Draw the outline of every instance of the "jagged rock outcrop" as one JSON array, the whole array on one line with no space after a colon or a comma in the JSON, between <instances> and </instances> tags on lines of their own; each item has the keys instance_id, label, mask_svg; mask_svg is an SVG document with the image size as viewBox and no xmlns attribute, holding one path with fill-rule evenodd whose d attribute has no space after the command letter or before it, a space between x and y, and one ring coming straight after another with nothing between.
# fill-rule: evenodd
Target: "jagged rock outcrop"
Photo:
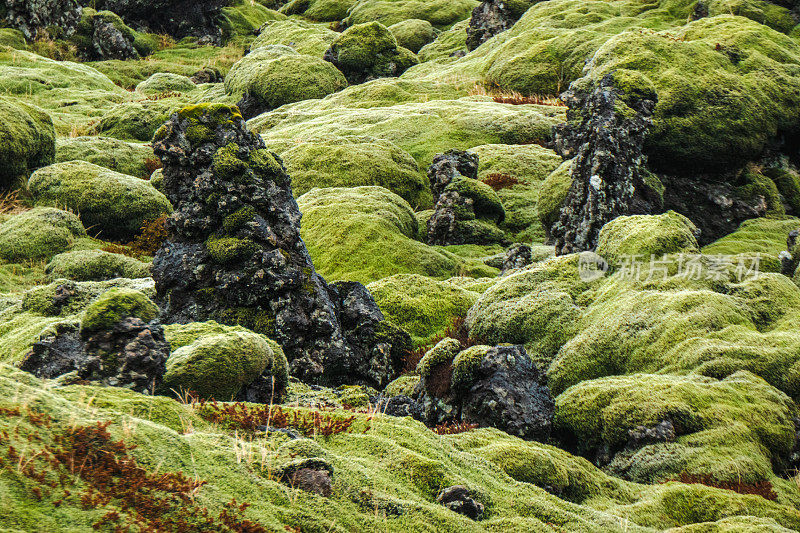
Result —
<instances>
[{"instance_id":1,"label":"jagged rock outcrop","mask_svg":"<svg viewBox=\"0 0 800 533\"><path fill-rule=\"evenodd\" d=\"M428 243L434 245L469 244L486 244L503 242L506 236L496 225L505 219L505 211L495 191L487 185L477 180L478 156L468 152L452 150L436 156L428 170L428 176L435 203L434 211L427 223L427 235Z\"/></svg>"},{"instance_id":2,"label":"jagged rock outcrop","mask_svg":"<svg viewBox=\"0 0 800 533\"><path fill-rule=\"evenodd\" d=\"M554 127L556 151L566 159L574 158L572 169L572 183L558 221L550 231L555 240L556 254L563 254L595 249L600 230L607 222L621 215L648 214L656 209L656 200L645 182L648 176L643 151L645 138L657 100L655 90L638 79L624 80L639 86L624 93L618 88L621 83L612 72L595 84L575 83L560 97L569 106L568 123Z\"/></svg>"},{"instance_id":3,"label":"jagged rock outcrop","mask_svg":"<svg viewBox=\"0 0 800 533\"><path fill-rule=\"evenodd\" d=\"M190 36L199 38L205 42L213 43L221 41L222 32L218 25L218 19L222 8L230 3L225 0L101 0L94 6L99 10L104 9L112 11L122 17L126 23L138 30L144 30L154 33L165 33L177 38Z\"/></svg>"},{"instance_id":4,"label":"jagged rock outcrop","mask_svg":"<svg viewBox=\"0 0 800 533\"><path fill-rule=\"evenodd\" d=\"M533 262L532 250L530 246L523 244L516 244L508 249L503 258L501 268L501 276L512 270L522 268L529 265Z\"/></svg>"},{"instance_id":5,"label":"jagged rock outcrop","mask_svg":"<svg viewBox=\"0 0 800 533\"><path fill-rule=\"evenodd\" d=\"M472 493L467 486L460 485L456 485L443 489L438 495L436 501L456 513L464 515L473 520L480 520L483 516L485 508L483 504L475 500Z\"/></svg>"},{"instance_id":6,"label":"jagged rock outcrop","mask_svg":"<svg viewBox=\"0 0 800 533\"><path fill-rule=\"evenodd\" d=\"M100 17L95 17L92 41L93 52L96 57L104 59L116 59L120 60L137 59L140 57L133 45L133 41L125 36L121 30L116 27L113 23Z\"/></svg>"},{"instance_id":7,"label":"jagged rock outcrop","mask_svg":"<svg viewBox=\"0 0 800 533\"><path fill-rule=\"evenodd\" d=\"M5 0L5 19L9 26L20 30L28 40L33 40L40 37L68 37L74 32L81 18L81 8L75 0ZM59 31L59 35L50 35L54 29Z\"/></svg>"},{"instance_id":8,"label":"jagged rock outcrop","mask_svg":"<svg viewBox=\"0 0 800 533\"><path fill-rule=\"evenodd\" d=\"M225 324L239 324L278 341L283 347L290 364L290 373L306 381L329 384L360 383L381 386L400 371L402 351L409 340L407 334L386 324L366 289L350 284L330 286L316 272L299 233L301 214L292 195L290 179L278 157L266 149L262 139L248 130L237 107L205 103L176 112L156 134L152 147L164 165L162 189L176 209L166 223L170 236L155 257L152 270L166 319L175 323L212 319Z\"/></svg>"},{"instance_id":9,"label":"jagged rock outcrop","mask_svg":"<svg viewBox=\"0 0 800 533\"><path fill-rule=\"evenodd\" d=\"M780 253L781 267L781 272L792 279L798 271L798 265L800 265L800 246L798 246L798 237L800 237L800 230L792 230L787 237L787 250Z\"/></svg>"},{"instance_id":10,"label":"jagged rock outcrop","mask_svg":"<svg viewBox=\"0 0 800 533\"><path fill-rule=\"evenodd\" d=\"M536 0L531 1L509 0L485 0L474 8L467 31L466 47L470 52L486 41L498 34L512 27L528 7L536 2Z\"/></svg>"}]
</instances>

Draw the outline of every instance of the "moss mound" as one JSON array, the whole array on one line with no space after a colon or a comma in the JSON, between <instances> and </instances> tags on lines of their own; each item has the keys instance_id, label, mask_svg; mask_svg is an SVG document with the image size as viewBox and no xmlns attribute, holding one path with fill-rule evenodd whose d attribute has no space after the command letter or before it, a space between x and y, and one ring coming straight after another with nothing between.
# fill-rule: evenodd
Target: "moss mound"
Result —
<instances>
[{"instance_id":1,"label":"moss mound","mask_svg":"<svg viewBox=\"0 0 800 533\"><path fill-rule=\"evenodd\" d=\"M455 318L463 317L478 298L478 293L458 287L443 281L437 281L423 275L411 274L398 274L369 284L368 288L387 320L410 333L416 345L425 345L435 337L443 334Z\"/></svg>"},{"instance_id":2,"label":"moss mound","mask_svg":"<svg viewBox=\"0 0 800 533\"><path fill-rule=\"evenodd\" d=\"M136 86L136 91L145 95L157 95L175 92L183 93L192 91L198 86L188 77L177 74L166 72L157 72Z\"/></svg>"},{"instance_id":3,"label":"moss mound","mask_svg":"<svg viewBox=\"0 0 800 533\"><path fill-rule=\"evenodd\" d=\"M251 49L272 45L282 45L292 47L301 54L312 55L321 58L332 42L337 38L338 34L323 24L318 24L296 19L290 19L281 21L269 21L263 25L258 36L251 45Z\"/></svg>"},{"instance_id":4,"label":"moss mound","mask_svg":"<svg viewBox=\"0 0 800 533\"><path fill-rule=\"evenodd\" d=\"M313 188L366 186L370 185L381 186L400 196L415 208L423 208L432 206L432 198L427 180L412 157L390 141L360 137L310 139L295 143L275 141L274 148L282 158L292 179L292 191L297 196L304 194Z\"/></svg>"},{"instance_id":5,"label":"moss mound","mask_svg":"<svg viewBox=\"0 0 800 533\"><path fill-rule=\"evenodd\" d=\"M473 8L477 6L478 2L474 0L360 0L349 10L349 15L344 21L348 26L374 21L379 22L387 26L411 19L419 19L428 21L439 29L445 29L462 20L469 18Z\"/></svg>"},{"instance_id":6,"label":"moss mound","mask_svg":"<svg viewBox=\"0 0 800 533\"><path fill-rule=\"evenodd\" d=\"M98 165L120 173L144 179L149 178L153 171L152 167L158 162L154 155L151 147L142 143L134 143L123 141L109 137L75 137L73 138L59 138L56 142L56 151L55 162L59 163L69 161L84 161Z\"/></svg>"},{"instance_id":7,"label":"moss mound","mask_svg":"<svg viewBox=\"0 0 800 533\"><path fill-rule=\"evenodd\" d=\"M699 248L694 233L696 229L689 219L673 211L658 215L645 215L621 216L604 225L598 237L597 253L613 266L632 257L641 257L647 259L653 257L660 258L666 254L683 253L699 253Z\"/></svg>"},{"instance_id":8,"label":"moss mound","mask_svg":"<svg viewBox=\"0 0 800 533\"><path fill-rule=\"evenodd\" d=\"M385 26L377 22L368 22L361 24L357 24L347 29L334 40L325 56L328 60L333 62L347 77L351 81L360 82L366 79L399 75L412 65L418 63L415 55L408 50L398 47L398 43L391 31Z\"/></svg>"},{"instance_id":9,"label":"moss mound","mask_svg":"<svg viewBox=\"0 0 800 533\"><path fill-rule=\"evenodd\" d=\"M736 231L702 248L703 254L711 256L718 255L749 258L758 255L760 259L760 271L765 272L780 272L779 254L786 249L786 239L790 231L800 228L800 220L795 218L781 219L758 218L744 221Z\"/></svg>"},{"instance_id":10,"label":"moss mound","mask_svg":"<svg viewBox=\"0 0 800 533\"><path fill-rule=\"evenodd\" d=\"M301 15L305 18L313 21L324 22L332 22L339 21L347 17L349 11L359 0L291 0L279 10L286 15Z\"/></svg>"},{"instance_id":11,"label":"moss mound","mask_svg":"<svg viewBox=\"0 0 800 533\"><path fill-rule=\"evenodd\" d=\"M153 320L159 313L158 307L142 292L134 289L124 288L112 288L106 292L86 307L81 323L81 330L88 332L110 329L121 320L129 317L138 318L146 322Z\"/></svg>"},{"instance_id":12,"label":"moss mound","mask_svg":"<svg viewBox=\"0 0 800 533\"><path fill-rule=\"evenodd\" d=\"M413 19L409 19L391 25L388 28L395 38L399 46L406 48L417 54L422 47L432 42L436 36L436 31L432 24L427 20Z\"/></svg>"},{"instance_id":13,"label":"moss mound","mask_svg":"<svg viewBox=\"0 0 800 533\"><path fill-rule=\"evenodd\" d=\"M320 98L342 89L348 85L345 77L334 66L318 57L301 54L285 46L270 46L257 48L233 65L225 79L225 88L228 93L237 97L248 95L256 99L262 105L270 109L276 108L286 104L309 99Z\"/></svg>"},{"instance_id":14,"label":"moss mound","mask_svg":"<svg viewBox=\"0 0 800 533\"><path fill-rule=\"evenodd\" d=\"M8 188L27 178L34 169L53 163L55 158L55 132L53 123L49 116L41 110L29 105L0 97L0 188Z\"/></svg>"},{"instance_id":15,"label":"moss mound","mask_svg":"<svg viewBox=\"0 0 800 533\"><path fill-rule=\"evenodd\" d=\"M465 20L455 24L449 29L440 33L432 43L426 45L419 50L418 55L421 62L434 61L454 61L456 57L467 53L466 40L467 36L466 29L469 25L469 20Z\"/></svg>"},{"instance_id":16,"label":"moss mound","mask_svg":"<svg viewBox=\"0 0 800 533\"><path fill-rule=\"evenodd\" d=\"M155 132L167 119L171 112L171 107L160 102L141 102L120 104L113 107L105 113L98 126L98 132L103 135L129 141L135 141L150 142Z\"/></svg>"},{"instance_id":17,"label":"moss mound","mask_svg":"<svg viewBox=\"0 0 800 533\"><path fill-rule=\"evenodd\" d=\"M74 214L54 208L38 207L23 213L12 216L0 224L0 257L5 261L14 263L25 260L44 259L65 251L75 243L77 239L86 236L86 232L79 218Z\"/></svg>"},{"instance_id":18,"label":"moss mound","mask_svg":"<svg viewBox=\"0 0 800 533\"><path fill-rule=\"evenodd\" d=\"M287 19L284 15L260 3L240 0L222 8L218 21L219 26L222 30L224 41L251 41L262 25L268 21L281 20Z\"/></svg>"},{"instance_id":19,"label":"moss mound","mask_svg":"<svg viewBox=\"0 0 800 533\"><path fill-rule=\"evenodd\" d=\"M52 165L35 172L29 180L28 187L35 202L39 205L65 206L79 213L83 223L95 233L114 238L130 238L139 232L145 221L151 221L173 210L166 197L146 181L82 161L72 161Z\"/></svg>"},{"instance_id":20,"label":"moss mound","mask_svg":"<svg viewBox=\"0 0 800 533\"><path fill-rule=\"evenodd\" d=\"M97 250L78 250L55 255L45 268L45 273L52 279L69 279L77 281L100 281L118 278L144 278L150 275L149 264L124 255Z\"/></svg>"}]
</instances>

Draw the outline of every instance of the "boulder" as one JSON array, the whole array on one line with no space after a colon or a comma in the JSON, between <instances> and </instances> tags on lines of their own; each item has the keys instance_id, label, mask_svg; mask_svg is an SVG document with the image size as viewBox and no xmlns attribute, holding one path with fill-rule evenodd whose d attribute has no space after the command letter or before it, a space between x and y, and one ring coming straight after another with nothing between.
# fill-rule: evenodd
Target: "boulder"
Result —
<instances>
[{"instance_id":1,"label":"boulder","mask_svg":"<svg viewBox=\"0 0 800 533\"><path fill-rule=\"evenodd\" d=\"M46 259L65 251L75 243L76 239L86 236L86 231L79 218L72 213L49 207L39 207L11 217L0 224L0 259L10 262L17 262L33 259Z\"/></svg>"},{"instance_id":2,"label":"boulder","mask_svg":"<svg viewBox=\"0 0 800 533\"><path fill-rule=\"evenodd\" d=\"M26 179L35 169L54 163L56 142L54 125L48 114L38 108L20 102L0 98L0 188L6 189L17 185L18 181Z\"/></svg>"},{"instance_id":3,"label":"boulder","mask_svg":"<svg viewBox=\"0 0 800 533\"><path fill-rule=\"evenodd\" d=\"M118 278L143 278L149 276L149 264L124 255L98 250L78 250L59 254L53 257L45 267L45 273L52 279L68 279L78 281L100 281Z\"/></svg>"},{"instance_id":4,"label":"boulder","mask_svg":"<svg viewBox=\"0 0 800 533\"><path fill-rule=\"evenodd\" d=\"M139 28L146 29L153 33L165 33L177 38L181 38L189 36L197 37L207 42L219 42L222 36L222 32L218 25L218 18L221 10L229 3L225 0L101 0L95 3L98 9L110 10L124 18L127 22Z\"/></svg>"},{"instance_id":5,"label":"boulder","mask_svg":"<svg viewBox=\"0 0 800 533\"><path fill-rule=\"evenodd\" d=\"M465 486L457 485L443 489L437 496L436 501L456 513L464 515L473 520L479 520L483 518L484 510L484 505L474 499L472 492Z\"/></svg>"},{"instance_id":6,"label":"boulder","mask_svg":"<svg viewBox=\"0 0 800 533\"><path fill-rule=\"evenodd\" d=\"M9 25L22 31L26 39L33 40L42 37L49 37L68 36L74 32L81 17L81 8L76 0L5 0L5 21ZM61 34L51 35L54 30Z\"/></svg>"},{"instance_id":7,"label":"boulder","mask_svg":"<svg viewBox=\"0 0 800 533\"><path fill-rule=\"evenodd\" d=\"M351 84L357 84L374 78L398 76L411 66L418 63L415 54L409 50L398 46L397 40L388 28L377 22L371 22L355 25L347 29L332 42L330 48L324 53L324 59L330 62L340 70Z\"/></svg>"},{"instance_id":8,"label":"boulder","mask_svg":"<svg viewBox=\"0 0 800 533\"><path fill-rule=\"evenodd\" d=\"M498 34L512 27L525 11L540 0L483 0L480 5L473 9L467 32L467 47L471 52L484 42Z\"/></svg>"},{"instance_id":9,"label":"boulder","mask_svg":"<svg viewBox=\"0 0 800 533\"><path fill-rule=\"evenodd\" d=\"M415 53L418 53L422 47L430 43L435 39L436 31L432 24L426 20L414 19L408 19L389 26L388 28L397 40L398 45Z\"/></svg>"}]
</instances>

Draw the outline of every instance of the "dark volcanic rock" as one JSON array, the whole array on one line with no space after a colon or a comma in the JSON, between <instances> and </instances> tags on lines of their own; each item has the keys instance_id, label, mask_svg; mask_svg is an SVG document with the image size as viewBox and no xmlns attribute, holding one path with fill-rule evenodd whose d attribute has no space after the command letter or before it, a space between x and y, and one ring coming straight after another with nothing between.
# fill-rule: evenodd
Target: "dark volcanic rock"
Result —
<instances>
[{"instance_id":1,"label":"dark volcanic rock","mask_svg":"<svg viewBox=\"0 0 800 533\"><path fill-rule=\"evenodd\" d=\"M155 135L154 150L164 164L162 189L176 209L166 223L170 236L154 258L153 275L167 320L181 322L212 319L227 324L239 324L275 339L282 345L290 364L290 372L305 381L329 384L354 383L384 385L399 372L406 334L387 326L367 290L358 284L329 285L317 274L299 233L301 215L291 192L290 180L279 158L265 148L262 138L248 131L237 107L208 104L193 106L176 113Z\"/></svg>"},{"instance_id":2,"label":"dark volcanic rock","mask_svg":"<svg viewBox=\"0 0 800 533\"><path fill-rule=\"evenodd\" d=\"M18 29L30 40L40 37L68 37L74 32L81 18L81 8L75 0L5 0L6 14L6 20L9 26ZM59 32L55 35L50 34L53 29Z\"/></svg>"},{"instance_id":3,"label":"dark volcanic rock","mask_svg":"<svg viewBox=\"0 0 800 533\"><path fill-rule=\"evenodd\" d=\"M92 37L92 44L95 57L105 59L116 59L121 60L138 59L139 55L132 43L125 35L110 22L100 17L94 17L94 31Z\"/></svg>"},{"instance_id":4,"label":"dark volcanic rock","mask_svg":"<svg viewBox=\"0 0 800 533\"><path fill-rule=\"evenodd\" d=\"M130 25L140 30L147 30L154 33L166 33L174 37L181 38L189 36L200 38L208 42L219 42L222 36L222 32L217 23L221 9L229 4L229 0L100 0L95 6L98 10L107 9L119 15Z\"/></svg>"},{"instance_id":5,"label":"dark volcanic rock","mask_svg":"<svg viewBox=\"0 0 800 533\"><path fill-rule=\"evenodd\" d=\"M522 268L532 263L532 251L530 246L522 244L517 244L508 249L503 259L501 269L501 274L504 274L510 270Z\"/></svg>"},{"instance_id":6,"label":"dark volcanic rock","mask_svg":"<svg viewBox=\"0 0 800 533\"><path fill-rule=\"evenodd\" d=\"M785 251L780 254L782 273L790 278L794 276L800 262L800 249L798 246L798 238L800 235L800 230L792 230L787 238L787 251Z\"/></svg>"},{"instance_id":7,"label":"dark volcanic rock","mask_svg":"<svg viewBox=\"0 0 800 533\"><path fill-rule=\"evenodd\" d=\"M31 351L25 357L20 365L21 369L43 379L53 379L65 374L76 371L86 358L84 351L84 343L80 336L79 326L63 325L57 325L56 334L45 338L33 344Z\"/></svg>"},{"instance_id":8,"label":"dark volcanic rock","mask_svg":"<svg viewBox=\"0 0 800 533\"><path fill-rule=\"evenodd\" d=\"M556 151L565 158L575 158L572 173L573 181L557 222L550 231L555 241L557 255L595 249L600 228L609 221L621 215L650 213L659 208L645 181L647 176L643 147L657 98L654 90L645 86L626 95L617 90L613 72L593 86L586 87L575 82L560 98L569 106L568 123L555 127Z\"/></svg>"},{"instance_id":9,"label":"dark volcanic rock","mask_svg":"<svg viewBox=\"0 0 800 533\"><path fill-rule=\"evenodd\" d=\"M480 520L483 516L485 506L473 498L470 490L466 486L457 485L443 489L438 495L436 501L452 511L465 516L473 520Z\"/></svg>"},{"instance_id":10,"label":"dark volcanic rock","mask_svg":"<svg viewBox=\"0 0 800 533\"><path fill-rule=\"evenodd\" d=\"M480 45L494 36L512 27L519 17L514 15L505 0L485 0L479 5L474 8L469 25L467 29L467 37L466 44L469 51L476 49Z\"/></svg>"},{"instance_id":11,"label":"dark volcanic rock","mask_svg":"<svg viewBox=\"0 0 800 533\"><path fill-rule=\"evenodd\" d=\"M324 497L330 497L332 493L332 484L330 474L327 470L319 470L308 468L301 468L291 474L288 479L289 484L294 488L298 488L307 492L312 492Z\"/></svg>"}]
</instances>

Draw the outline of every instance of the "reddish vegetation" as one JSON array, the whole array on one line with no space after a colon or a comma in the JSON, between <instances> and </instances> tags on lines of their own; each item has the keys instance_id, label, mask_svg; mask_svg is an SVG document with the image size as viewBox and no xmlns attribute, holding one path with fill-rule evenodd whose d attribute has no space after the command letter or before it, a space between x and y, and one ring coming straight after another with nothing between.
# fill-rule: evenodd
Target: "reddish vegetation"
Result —
<instances>
[{"instance_id":1,"label":"reddish vegetation","mask_svg":"<svg viewBox=\"0 0 800 533\"><path fill-rule=\"evenodd\" d=\"M266 533L267 529L242 517L249 504L239 504L234 500L229 503L215 516L206 508L199 505L194 499L206 481L191 479L180 472L151 473L137 462L131 453L136 448L120 440L113 440L108 430L109 422L73 427L54 435L53 444L44 444L36 451L19 452L11 443L11 436L5 431L0 436L0 443L7 444L6 457L0 459L0 466L12 472L18 472L34 484L29 490L38 501L50 500L55 508L64 505L78 506L86 510L102 510L106 513L93 525L94 529L109 529L116 532L140 531L194 533L212 531L230 533ZM55 426L50 416L30 409L24 415L17 409L3 409L1 413L5 416L25 416L32 425L50 432ZM42 435L35 431L22 437L17 426L13 436L28 443L44 442Z\"/></svg>"},{"instance_id":2,"label":"reddish vegetation","mask_svg":"<svg viewBox=\"0 0 800 533\"><path fill-rule=\"evenodd\" d=\"M161 162L158 158L148 158L145 162L145 166L149 176L157 170L162 168L163 166Z\"/></svg>"},{"instance_id":3,"label":"reddish vegetation","mask_svg":"<svg viewBox=\"0 0 800 533\"><path fill-rule=\"evenodd\" d=\"M519 179L509 174L501 173L494 173L486 176L482 181L496 191L512 187L515 185L522 183Z\"/></svg>"},{"instance_id":4,"label":"reddish vegetation","mask_svg":"<svg viewBox=\"0 0 800 533\"><path fill-rule=\"evenodd\" d=\"M742 494L748 494L757 495L769 500L774 500L778 497L774 491L771 483L765 480L754 483L732 482L720 481L709 475L701 475L689 474L684 472L680 474L677 480L683 483L692 484L699 484L733 491Z\"/></svg>"},{"instance_id":5,"label":"reddish vegetation","mask_svg":"<svg viewBox=\"0 0 800 533\"><path fill-rule=\"evenodd\" d=\"M153 256L167 239L169 234L166 225L167 215L163 215L155 220L145 222L141 228L141 232L129 246L132 254Z\"/></svg>"},{"instance_id":6,"label":"reddish vegetation","mask_svg":"<svg viewBox=\"0 0 800 533\"><path fill-rule=\"evenodd\" d=\"M440 435L451 435L463 433L477 429L479 425L460 422L450 422L441 424L433 428L434 432Z\"/></svg>"},{"instance_id":7,"label":"reddish vegetation","mask_svg":"<svg viewBox=\"0 0 800 533\"><path fill-rule=\"evenodd\" d=\"M317 435L325 437L349 431L355 420L355 416L343 417L334 414L315 411L304 413L297 411L288 412L278 406L256 405L250 405L240 402L224 403L212 402L200 402L199 413L203 418L227 428L253 433L259 431L259 427L286 428L291 428L307 436Z\"/></svg>"},{"instance_id":8,"label":"reddish vegetation","mask_svg":"<svg viewBox=\"0 0 800 533\"><path fill-rule=\"evenodd\" d=\"M436 336L426 345L418 348L408 353L404 359L403 373L409 373L414 372L419 362L425 354L439 342L445 338L453 338L461 342L462 350L478 344L482 344L481 340L470 337L469 332L466 326L466 318L458 316L453 318L451 324L445 331L443 335Z\"/></svg>"},{"instance_id":9,"label":"reddish vegetation","mask_svg":"<svg viewBox=\"0 0 800 533\"><path fill-rule=\"evenodd\" d=\"M544 96L538 95L528 96L524 96L517 94L510 94L512 95L494 96L493 98L494 102L515 105L539 105L559 107L567 107L559 100L551 96Z\"/></svg>"},{"instance_id":10,"label":"reddish vegetation","mask_svg":"<svg viewBox=\"0 0 800 533\"><path fill-rule=\"evenodd\" d=\"M426 388L435 398L443 398L451 388L452 380L452 372L453 368L451 360L448 362L436 365L431 369L429 374L426 379Z\"/></svg>"}]
</instances>

